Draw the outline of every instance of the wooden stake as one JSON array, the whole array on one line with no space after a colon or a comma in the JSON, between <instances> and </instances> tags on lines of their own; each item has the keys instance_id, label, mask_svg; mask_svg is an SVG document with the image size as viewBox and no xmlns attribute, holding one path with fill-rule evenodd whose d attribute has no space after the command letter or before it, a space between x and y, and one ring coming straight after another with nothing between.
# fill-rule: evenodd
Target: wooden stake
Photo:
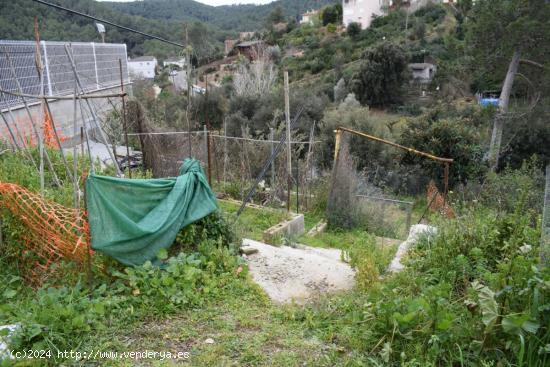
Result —
<instances>
[{"instance_id":1,"label":"wooden stake","mask_svg":"<svg viewBox=\"0 0 550 367\"><path fill-rule=\"evenodd\" d=\"M288 71L284 71L284 84L285 106L286 127L287 147L287 196L287 211L290 211L290 202L292 183L292 178L291 180L292 172L292 163L291 146L290 115L289 89L289 82Z\"/></svg>"},{"instance_id":2,"label":"wooden stake","mask_svg":"<svg viewBox=\"0 0 550 367\"><path fill-rule=\"evenodd\" d=\"M119 65L121 85L121 93L123 94L122 101L122 117L126 149L126 154L128 170L128 174L130 179L132 178L130 163L129 141L128 140L128 129L126 115L126 106L124 94L124 84L122 68L122 62L119 58ZM116 159L116 153L115 156Z\"/></svg>"}]
</instances>

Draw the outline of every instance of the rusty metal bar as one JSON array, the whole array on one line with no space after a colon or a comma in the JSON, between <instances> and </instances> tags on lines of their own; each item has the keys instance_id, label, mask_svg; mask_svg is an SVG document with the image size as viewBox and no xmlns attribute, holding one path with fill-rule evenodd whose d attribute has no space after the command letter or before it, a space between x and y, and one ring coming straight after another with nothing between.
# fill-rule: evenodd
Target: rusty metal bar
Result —
<instances>
[{"instance_id":1,"label":"rusty metal bar","mask_svg":"<svg viewBox=\"0 0 550 367\"><path fill-rule=\"evenodd\" d=\"M342 127L338 127L337 130L348 132L356 135L364 137L368 139L386 144L406 151L418 155L423 156L430 159L440 162L445 163L452 163L454 159L438 157L431 154L407 147L401 145L387 140L370 135L350 129Z\"/></svg>"}]
</instances>

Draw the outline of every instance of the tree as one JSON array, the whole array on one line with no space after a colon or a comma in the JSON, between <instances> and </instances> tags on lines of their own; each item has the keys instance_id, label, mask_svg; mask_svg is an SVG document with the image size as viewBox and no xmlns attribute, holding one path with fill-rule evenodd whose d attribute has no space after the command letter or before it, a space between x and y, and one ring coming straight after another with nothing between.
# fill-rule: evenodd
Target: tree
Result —
<instances>
[{"instance_id":1,"label":"tree","mask_svg":"<svg viewBox=\"0 0 550 367\"><path fill-rule=\"evenodd\" d=\"M280 23L285 21L284 11L282 7L281 6L277 6L268 16L268 21L269 25Z\"/></svg>"},{"instance_id":2,"label":"tree","mask_svg":"<svg viewBox=\"0 0 550 367\"><path fill-rule=\"evenodd\" d=\"M271 92L277 77L277 69L272 60L267 50L259 50L259 54L256 61L253 63L249 63L244 61L239 64L233 78L234 91L237 96L263 96Z\"/></svg>"},{"instance_id":3,"label":"tree","mask_svg":"<svg viewBox=\"0 0 550 367\"><path fill-rule=\"evenodd\" d=\"M365 52L359 72L354 77L352 83L352 89L363 105L376 106L384 106L400 102L402 97L402 86L406 79L405 71L407 67L407 60L404 52L402 48L392 43L386 42L373 49L370 49Z\"/></svg>"},{"instance_id":4,"label":"tree","mask_svg":"<svg viewBox=\"0 0 550 367\"><path fill-rule=\"evenodd\" d=\"M356 22L351 22L347 27L346 31L347 35L351 37L352 39L356 39L359 35L361 32L361 24L360 24Z\"/></svg>"},{"instance_id":5,"label":"tree","mask_svg":"<svg viewBox=\"0 0 550 367\"><path fill-rule=\"evenodd\" d=\"M346 83L343 77L337 83L334 88L334 100L335 102L339 102L343 101L347 94L348 93Z\"/></svg>"},{"instance_id":6,"label":"tree","mask_svg":"<svg viewBox=\"0 0 550 367\"><path fill-rule=\"evenodd\" d=\"M343 12L342 7L339 3L334 5L325 7L322 12L321 17L322 22L323 26L327 26L329 24L339 24L342 22Z\"/></svg>"},{"instance_id":7,"label":"tree","mask_svg":"<svg viewBox=\"0 0 550 367\"><path fill-rule=\"evenodd\" d=\"M493 88L500 86L499 78L505 74L504 80L501 85L501 91L499 105L499 111L495 117L489 152L489 161L492 169L497 169L504 125L507 118L509 101L513 86L522 60L527 61L529 65L521 73L532 85L542 79L539 75L547 71L539 63L531 61L547 62L547 56L550 51L550 4L543 0L483 0L476 2L470 13L470 19L468 25L468 39L476 73L476 83L479 90L488 85ZM533 79L529 79L529 72L533 72L534 67Z\"/></svg>"}]
</instances>

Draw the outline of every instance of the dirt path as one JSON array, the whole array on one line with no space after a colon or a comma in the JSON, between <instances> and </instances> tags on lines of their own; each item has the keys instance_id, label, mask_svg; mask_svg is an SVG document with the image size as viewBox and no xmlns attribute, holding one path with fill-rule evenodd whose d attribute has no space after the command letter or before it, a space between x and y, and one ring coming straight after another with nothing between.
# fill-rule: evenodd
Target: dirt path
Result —
<instances>
[{"instance_id":1,"label":"dirt path","mask_svg":"<svg viewBox=\"0 0 550 367\"><path fill-rule=\"evenodd\" d=\"M337 249L325 249L302 246L295 248L285 246L277 247L244 238L243 246L251 247L259 251L247 257L251 274L255 282L261 286L273 301L281 303L288 303L294 301L298 303L305 303L325 293L351 289L354 284L354 271L349 265L341 260L341 251Z\"/></svg>"}]
</instances>

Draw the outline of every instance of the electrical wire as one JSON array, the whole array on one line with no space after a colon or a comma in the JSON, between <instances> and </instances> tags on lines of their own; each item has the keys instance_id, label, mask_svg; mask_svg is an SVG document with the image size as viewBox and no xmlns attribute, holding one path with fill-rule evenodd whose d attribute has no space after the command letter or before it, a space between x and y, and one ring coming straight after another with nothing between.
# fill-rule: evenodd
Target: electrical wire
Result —
<instances>
[{"instance_id":1,"label":"electrical wire","mask_svg":"<svg viewBox=\"0 0 550 367\"><path fill-rule=\"evenodd\" d=\"M56 4L41 0L31 0L37 3L48 6L71 13L77 15L84 17L119 28L124 30L142 35L149 38L158 40L162 42L183 48L187 47L177 42L170 41L160 37L153 35L134 29L114 23L104 19L99 18L80 12L61 6Z\"/></svg>"}]
</instances>

